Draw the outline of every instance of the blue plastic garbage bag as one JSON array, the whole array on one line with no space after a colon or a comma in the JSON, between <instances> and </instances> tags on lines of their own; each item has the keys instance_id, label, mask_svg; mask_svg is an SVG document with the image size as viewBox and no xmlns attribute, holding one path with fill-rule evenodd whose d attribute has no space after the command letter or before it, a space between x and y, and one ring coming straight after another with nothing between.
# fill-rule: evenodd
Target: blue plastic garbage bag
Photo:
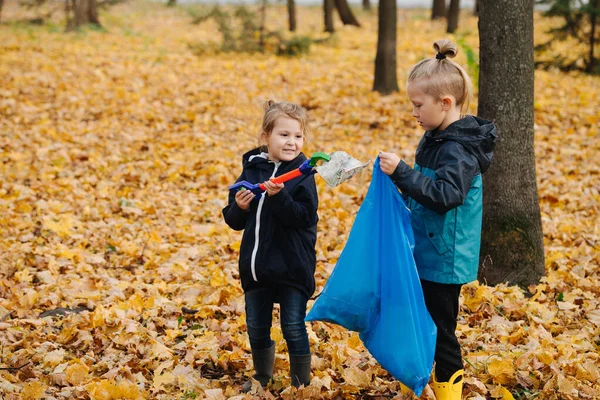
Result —
<instances>
[{"instance_id":1,"label":"blue plastic garbage bag","mask_svg":"<svg viewBox=\"0 0 600 400\"><path fill-rule=\"evenodd\" d=\"M337 324L342 326L349 330L360 332L370 329L379 315L380 301L380 278L374 258L375 246L382 242L382 230L373 228L378 220L384 219L387 211L378 205L379 200L376 186L372 183L356 217L344 249L324 288L306 317L306 321L320 320Z\"/></svg>"},{"instance_id":2,"label":"blue plastic garbage bag","mask_svg":"<svg viewBox=\"0 0 600 400\"><path fill-rule=\"evenodd\" d=\"M356 217L347 242L343 251L323 290L306 317L306 321L319 320L334 323L342 326L349 330L360 332L370 329L379 314L380 300L380 275L371 270L375 267L373 260L374 245L381 242L380 231L371 227L374 220L382 218L384 210L378 207L373 201L376 195L371 195L371 187Z\"/></svg>"},{"instance_id":3,"label":"blue plastic garbage bag","mask_svg":"<svg viewBox=\"0 0 600 400\"><path fill-rule=\"evenodd\" d=\"M414 248L414 239L410 222L410 213L403 199L390 178L381 171L378 160L374 164L372 180L366 197L357 215L347 243L321 295L316 301L306 319L333 322L352 330L358 331L365 346L377 361L391 374L419 396L429 380L433 364L437 330L426 308L420 283L412 252ZM354 307L357 301L364 301L361 308L347 309L346 303ZM360 321L359 327L348 322L348 315L352 315L350 322ZM374 297L369 300L365 295ZM375 276L377 283L373 282Z\"/></svg>"}]
</instances>

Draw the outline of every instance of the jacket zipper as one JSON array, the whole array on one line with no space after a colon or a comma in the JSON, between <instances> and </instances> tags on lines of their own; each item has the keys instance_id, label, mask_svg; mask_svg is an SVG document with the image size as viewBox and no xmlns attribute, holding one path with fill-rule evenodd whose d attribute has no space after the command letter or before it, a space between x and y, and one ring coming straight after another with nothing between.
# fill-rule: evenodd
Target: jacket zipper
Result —
<instances>
[{"instance_id":1,"label":"jacket zipper","mask_svg":"<svg viewBox=\"0 0 600 400\"><path fill-rule=\"evenodd\" d=\"M251 261L251 270L254 281L258 282L256 274L256 257L259 245L260 220L261 216L262 209L265 197L267 195L265 191L261 195L257 209L255 229L255 241ZM271 176L272 179L277 171L280 164L276 163L275 164L274 170Z\"/></svg>"}]
</instances>

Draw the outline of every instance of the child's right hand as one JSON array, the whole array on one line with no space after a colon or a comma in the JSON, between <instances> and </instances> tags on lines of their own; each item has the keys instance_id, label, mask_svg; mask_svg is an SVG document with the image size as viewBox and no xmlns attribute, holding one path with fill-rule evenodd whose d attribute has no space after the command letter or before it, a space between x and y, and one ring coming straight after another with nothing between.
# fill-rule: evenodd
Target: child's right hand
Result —
<instances>
[{"instance_id":1,"label":"child's right hand","mask_svg":"<svg viewBox=\"0 0 600 400\"><path fill-rule=\"evenodd\" d=\"M250 205L250 204L255 197L255 195L252 191L244 189L242 189L237 192L235 196L236 204L237 202L238 207L245 211L249 209Z\"/></svg>"},{"instance_id":2,"label":"child's right hand","mask_svg":"<svg viewBox=\"0 0 600 400\"><path fill-rule=\"evenodd\" d=\"M380 168L385 174L390 175L394 172L400 161L400 158L396 154L388 152L379 152L380 164Z\"/></svg>"}]
</instances>

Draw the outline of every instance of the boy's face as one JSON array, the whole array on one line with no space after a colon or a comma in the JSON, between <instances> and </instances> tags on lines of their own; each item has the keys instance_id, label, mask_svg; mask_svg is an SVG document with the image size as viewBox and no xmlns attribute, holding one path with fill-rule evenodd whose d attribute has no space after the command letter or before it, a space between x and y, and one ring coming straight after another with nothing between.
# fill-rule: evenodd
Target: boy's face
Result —
<instances>
[{"instance_id":1,"label":"boy's face","mask_svg":"<svg viewBox=\"0 0 600 400\"><path fill-rule=\"evenodd\" d=\"M275 162L286 161L290 161L296 158L300 153L302 149L304 141L304 135L301 129L300 123L296 120L288 117L282 116L276 120L271 134L267 136L266 132L262 134L262 140L267 143L269 159Z\"/></svg>"},{"instance_id":2,"label":"boy's face","mask_svg":"<svg viewBox=\"0 0 600 400\"><path fill-rule=\"evenodd\" d=\"M446 112L441 101L424 92L424 83L418 81L412 81L407 84L407 93L409 98L413 105L413 109L412 116L416 118L420 126L426 130L430 131L440 127L446 116Z\"/></svg>"}]
</instances>

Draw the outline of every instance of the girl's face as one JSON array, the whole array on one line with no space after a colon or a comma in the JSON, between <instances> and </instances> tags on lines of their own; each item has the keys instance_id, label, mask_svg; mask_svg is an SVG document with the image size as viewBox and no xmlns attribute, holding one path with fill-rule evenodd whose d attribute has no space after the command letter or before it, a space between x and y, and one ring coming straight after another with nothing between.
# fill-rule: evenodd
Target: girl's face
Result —
<instances>
[{"instance_id":1,"label":"girl's face","mask_svg":"<svg viewBox=\"0 0 600 400\"><path fill-rule=\"evenodd\" d=\"M420 126L426 130L430 131L438 128L443 129L447 126L442 126L447 115L443 102L424 92L424 83L417 80L407 83L407 93L409 98L413 105L413 109L412 116L416 118Z\"/></svg>"},{"instance_id":2,"label":"girl's face","mask_svg":"<svg viewBox=\"0 0 600 400\"><path fill-rule=\"evenodd\" d=\"M296 158L301 152L304 142L304 134L298 121L292 118L285 116L281 116L275 122L272 132L268 135L263 131L261 138L268 148L269 159L275 162L290 161Z\"/></svg>"}]
</instances>

